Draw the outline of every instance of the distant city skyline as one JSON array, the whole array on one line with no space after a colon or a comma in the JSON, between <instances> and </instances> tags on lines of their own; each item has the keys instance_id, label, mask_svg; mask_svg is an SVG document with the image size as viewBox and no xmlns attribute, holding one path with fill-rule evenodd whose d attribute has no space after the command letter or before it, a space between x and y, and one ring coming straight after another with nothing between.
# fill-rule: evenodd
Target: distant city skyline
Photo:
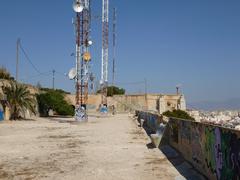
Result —
<instances>
[{"instance_id":1,"label":"distant city skyline","mask_svg":"<svg viewBox=\"0 0 240 180\"><path fill-rule=\"evenodd\" d=\"M239 69L240 65L240 0L203 0L199 1L183 0L157 0L145 1L133 0L129 1L125 0L110 0L111 18L113 6L117 8L117 33L116 82L130 93L135 92L145 92L144 79L147 79L147 89L149 93L161 93L172 94L176 92L175 86L182 83L182 90L186 97L186 102L219 101L235 98L240 98L240 85L239 81L240 73ZM55 87L74 92L74 83L63 76L74 66L75 60L71 55L75 50L74 43L74 30L71 20L74 15L72 8L72 0L44 0L40 1L16 0L0 0L0 65L6 67L15 77L16 45L17 38L21 38L22 45L35 65L45 76L38 74L26 60L23 53L20 53L20 62L19 79L26 83L30 83L36 85L39 81L43 86L52 87L52 70L56 69L56 78ZM92 38L93 42L92 53L92 70L99 81L100 77L101 51L101 20L97 17L101 16L101 1L92 1ZM110 21L110 71L111 73L112 51L112 21ZM109 78L109 84L112 80L110 72Z\"/></svg>"}]
</instances>

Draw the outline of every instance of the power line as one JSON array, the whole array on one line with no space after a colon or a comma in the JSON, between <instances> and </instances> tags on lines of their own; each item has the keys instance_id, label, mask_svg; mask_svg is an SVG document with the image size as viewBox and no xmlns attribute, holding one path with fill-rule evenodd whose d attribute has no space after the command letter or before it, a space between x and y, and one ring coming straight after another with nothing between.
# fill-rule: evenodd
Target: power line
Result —
<instances>
[{"instance_id":1,"label":"power line","mask_svg":"<svg viewBox=\"0 0 240 180\"><path fill-rule=\"evenodd\" d=\"M138 84L142 85L145 84L145 81L140 81L136 82L123 82L117 83L115 84L122 85L140 85Z\"/></svg>"},{"instance_id":2,"label":"power line","mask_svg":"<svg viewBox=\"0 0 240 180\"><path fill-rule=\"evenodd\" d=\"M27 80L37 78L41 76L50 76L51 75L51 71L47 71L49 72L46 72L36 75L23 78L20 79L22 80Z\"/></svg>"},{"instance_id":3,"label":"power line","mask_svg":"<svg viewBox=\"0 0 240 180\"><path fill-rule=\"evenodd\" d=\"M19 50L20 38L17 39L17 43L16 56L16 78L15 76L16 80L17 81L18 81L19 67Z\"/></svg>"},{"instance_id":4,"label":"power line","mask_svg":"<svg viewBox=\"0 0 240 180\"><path fill-rule=\"evenodd\" d=\"M30 59L28 55L22 46L21 42L19 42L19 46L25 57L28 62L30 63L34 70L40 74L42 74L36 67Z\"/></svg>"},{"instance_id":5,"label":"power line","mask_svg":"<svg viewBox=\"0 0 240 180\"><path fill-rule=\"evenodd\" d=\"M55 73L62 76L66 77L67 76L66 73L63 73L55 70Z\"/></svg>"},{"instance_id":6,"label":"power line","mask_svg":"<svg viewBox=\"0 0 240 180\"><path fill-rule=\"evenodd\" d=\"M55 71L48 71L44 73L43 73L36 67L26 51L23 47L20 40L18 40L17 43L17 48L18 48L22 51L26 59L30 64L34 70L39 74L37 75L36 75L24 78L21 80L25 80L37 78L41 76L51 76L52 72L53 74L53 88L55 88L55 73L57 73L57 74L62 76L66 76L65 74L54 70ZM17 64L16 77L18 77L18 49L17 50Z\"/></svg>"}]
</instances>

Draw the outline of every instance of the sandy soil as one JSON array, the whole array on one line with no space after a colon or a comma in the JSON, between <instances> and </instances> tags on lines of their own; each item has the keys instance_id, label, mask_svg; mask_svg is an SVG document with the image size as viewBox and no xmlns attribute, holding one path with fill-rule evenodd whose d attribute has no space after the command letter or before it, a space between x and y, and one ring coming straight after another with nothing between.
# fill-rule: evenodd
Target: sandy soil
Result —
<instances>
[{"instance_id":1,"label":"sandy soil","mask_svg":"<svg viewBox=\"0 0 240 180\"><path fill-rule=\"evenodd\" d=\"M150 141L136 124L137 123L126 115L116 115L118 116L106 118L90 117L88 123L72 123L72 119L44 119L40 118L35 121L26 121L6 122L0 123L0 179L75 179L88 180L97 179L108 180L112 179L116 180L120 179L125 180L140 180L163 179L163 180L174 179L181 176L178 172L167 159L159 149L148 149L146 145Z\"/></svg>"}]
</instances>

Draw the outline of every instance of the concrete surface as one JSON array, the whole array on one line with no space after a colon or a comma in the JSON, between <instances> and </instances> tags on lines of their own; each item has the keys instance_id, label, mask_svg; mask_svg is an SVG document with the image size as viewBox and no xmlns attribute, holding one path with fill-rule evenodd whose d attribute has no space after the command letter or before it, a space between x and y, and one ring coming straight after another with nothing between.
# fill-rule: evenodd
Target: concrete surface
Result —
<instances>
[{"instance_id":1,"label":"concrete surface","mask_svg":"<svg viewBox=\"0 0 240 180\"><path fill-rule=\"evenodd\" d=\"M112 179L117 180L149 180L162 179L166 180L175 179L185 179L169 161L163 153L158 149L148 149L146 145L151 141L136 124L134 120L123 114L112 117L98 118L97 116L89 118L89 123L74 123L72 119L54 119L50 120L40 118L34 121L28 121L6 122L0 123L0 179L67 179L108 180Z\"/></svg>"}]
</instances>

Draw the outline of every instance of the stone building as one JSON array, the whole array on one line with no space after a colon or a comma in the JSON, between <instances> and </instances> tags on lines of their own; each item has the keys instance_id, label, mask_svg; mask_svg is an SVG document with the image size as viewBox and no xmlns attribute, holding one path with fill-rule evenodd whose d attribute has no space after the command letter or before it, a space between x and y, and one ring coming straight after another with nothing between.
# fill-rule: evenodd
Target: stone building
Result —
<instances>
[{"instance_id":1,"label":"stone building","mask_svg":"<svg viewBox=\"0 0 240 180\"><path fill-rule=\"evenodd\" d=\"M136 94L132 95L116 95L112 97L108 97L108 105L110 108L113 104L118 112L123 112L131 110L146 110L154 112L161 114L166 111L171 111L175 109L186 110L186 102L184 96L185 95L173 95L153 94ZM89 95L88 102L88 109L91 110L97 110L101 102L101 95ZM66 100L73 105L75 104L75 95L66 95Z\"/></svg>"},{"instance_id":2,"label":"stone building","mask_svg":"<svg viewBox=\"0 0 240 180\"><path fill-rule=\"evenodd\" d=\"M178 109L183 110L185 111L186 109L186 103L184 95L161 95L159 99L159 108L157 110L161 115L162 113L167 111L178 110Z\"/></svg>"}]
</instances>

